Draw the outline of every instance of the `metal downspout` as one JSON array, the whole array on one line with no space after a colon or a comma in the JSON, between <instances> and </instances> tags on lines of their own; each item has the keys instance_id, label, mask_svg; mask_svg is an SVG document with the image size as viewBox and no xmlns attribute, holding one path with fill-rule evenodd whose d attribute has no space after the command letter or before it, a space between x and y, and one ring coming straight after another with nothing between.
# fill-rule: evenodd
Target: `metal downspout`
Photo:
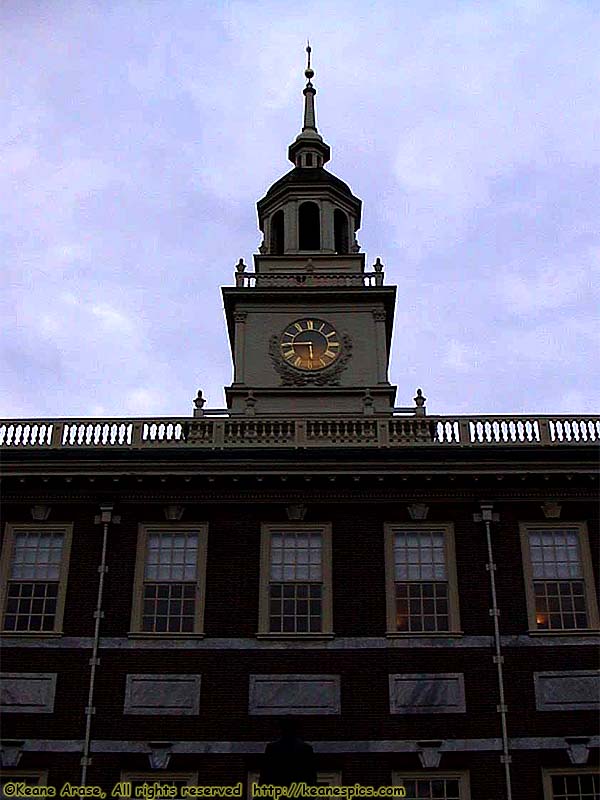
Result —
<instances>
[{"instance_id":1,"label":"metal downspout","mask_svg":"<svg viewBox=\"0 0 600 800\"><path fill-rule=\"evenodd\" d=\"M484 522L486 530L488 561L486 568L489 573L492 604L489 612L493 619L494 630L495 655L493 660L497 668L497 676L500 702L497 709L501 716L503 754L501 758L504 768L507 800L512 800L511 775L510 765L512 760L510 756L507 721L507 708L505 700L503 669L504 658L502 654L499 621L500 612L498 608L497 600L495 574L496 568L493 558L491 531L491 522L498 519L498 515L493 513L493 505L481 503L481 514L475 514L475 520Z\"/></svg>"},{"instance_id":2,"label":"metal downspout","mask_svg":"<svg viewBox=\"0 0 600 800\"><path fill-rule=\"evenodd\" d=\"M112 515L113 508L112 504L100 506L101 514L95 517L95 524L103 524L103 535L101 560L98 568L99 578L96 607L94 613L95 624L92 655L89 662L91 668L87 706L85 710L86 726L83 753L81 760L81 786L86 786L87 776L87 768L91 762L90 754L91 730L92 718L95 711L93 705L96 673L96 669L100 661L98 657L100 630L100 623L103 616L102 608L104 585L104 577L108 570L106 564L108 533L109 524L119 522L120 518Z\"/></svg>"}]
</instances>

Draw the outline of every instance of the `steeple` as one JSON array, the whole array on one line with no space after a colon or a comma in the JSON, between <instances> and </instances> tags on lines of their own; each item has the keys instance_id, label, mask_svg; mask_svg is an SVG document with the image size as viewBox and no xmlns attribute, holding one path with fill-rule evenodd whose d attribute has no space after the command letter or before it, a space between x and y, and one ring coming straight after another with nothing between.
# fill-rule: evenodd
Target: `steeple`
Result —
<instances>
[{"instance_id":1,"label":"steeple","mask_svg":"<svg viewBox=\"0 0 600 800\"><path fill-rule=\"evenodd\" d=\"M330 158L330 148L323 140L316 127L315 100L316 90L311 82L315 74L311 64L311 55L312 49L307 42L307 67L305 71L307 82L303 91L304 97L304 113L302 130L293 143L289 146L288 157L296 167L317 168L322 167Z\"/></svg>"},{"instance_id":2,"label":"steeple","mask_svg":"<svg viewBox=\"0 0 600 800\"><path fill-rule=\"evenodd\" d=\"M226 390L227 404L233 415L296 414L329 413L334 421L345 414L388 414L393 407L396 390L387 377L396 288L384 285L381 261L376 262L373 272L365 272L365 257L355 237L361 222L361 200L355 196L349 186L323 166L331 152L316 127L311 48L308 44L302 130L288 150L294 167L272 185L257 204L259 227L264 237L254 258L254 273L247 272L243 261L236 266L236 287L224 287L223 296L234 363L234 380ZM274 438L287 435L285 424L272 430ZM309 424L306 436L312 436Z\"/></svg>"}]
</instances>

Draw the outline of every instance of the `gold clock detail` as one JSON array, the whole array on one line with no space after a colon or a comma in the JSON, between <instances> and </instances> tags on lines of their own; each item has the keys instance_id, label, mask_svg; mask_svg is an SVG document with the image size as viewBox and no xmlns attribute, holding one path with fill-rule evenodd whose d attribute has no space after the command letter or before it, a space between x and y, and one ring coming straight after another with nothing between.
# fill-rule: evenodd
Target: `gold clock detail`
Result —
<instances>
[{"instance_id":1,"label":"gold clock detail","mask_svg":"<svg viewBox=\"0 0 600 800\"><path fill-rule=\"evenodd\" d=\"M285 328L280 340L280 351L283 358L288 364L300 370L311 371L319 370L329 366L340 356L341 346L339 335L332 325L322 320L311 318L297 320Z\"/></svg>"}]
</instances>

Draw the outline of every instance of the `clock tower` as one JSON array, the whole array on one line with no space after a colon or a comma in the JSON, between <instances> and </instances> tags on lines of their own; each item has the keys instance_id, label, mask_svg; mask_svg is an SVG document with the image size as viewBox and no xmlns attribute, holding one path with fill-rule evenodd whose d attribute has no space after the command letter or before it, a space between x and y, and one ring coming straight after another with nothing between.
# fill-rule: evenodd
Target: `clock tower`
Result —
<instances>
[{"instance_id":1,"label":"clock tower","mask_svg":"<svg viewBox=\"0 0 600 800\"><path fill-rule=\"evenodd\" d=\"M383 266L378 258L371 272L365 270L365 258L355 237L361 221L361 200L354 196L348 185L324 168L330 157L330 149L317 130L315 115L315 91L308 45L303 128L287 151L294 168L273 184L257 205L259 226L264 238L254 259L254 272L248 272L241 258L236 268L236 287L222 289L234 365L234 381L226 390L227 405L233 413L275 414L316 413L355 414L389 412L394 404L396 388L387 381L396 287L383 285Z\"/></svg>"}]
</instances>

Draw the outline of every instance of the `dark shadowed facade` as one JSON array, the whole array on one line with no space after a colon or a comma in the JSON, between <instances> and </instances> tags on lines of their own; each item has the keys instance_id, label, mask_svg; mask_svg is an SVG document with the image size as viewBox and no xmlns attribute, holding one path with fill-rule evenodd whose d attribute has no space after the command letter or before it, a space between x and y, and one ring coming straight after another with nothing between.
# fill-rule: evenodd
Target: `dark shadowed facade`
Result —
<instances>
[{"instance_id":1,"label":"dark shadowed facade","mask_svg":"<svg viewBox=\"0 0 600 800\"><path fill-rule=\"evenodd\" d=\"M225 410L207 410L200 394L189 418L5 421L1 423L3 512L0 608L2 635L2 779L60 787L67 781L111 789L120 782L221 785L258 781L265 744L277 738L282 714L302 720L302 736L314 749L319 783L404 784L407 797L447 800L591 800L600 798L598 708L598 450L600 418L576 416L431 416L419 390L411 406L399 408L387 374L397 289L386 284L380 259L368 270L356 239L362 204L346 184L324 169L331 151L315 128L313 73L308 66L303 130L288 150L293 167L257 204L263 238L251 272L241 260L223 296L234 367Z\"/></svg>"}]
</instances>

